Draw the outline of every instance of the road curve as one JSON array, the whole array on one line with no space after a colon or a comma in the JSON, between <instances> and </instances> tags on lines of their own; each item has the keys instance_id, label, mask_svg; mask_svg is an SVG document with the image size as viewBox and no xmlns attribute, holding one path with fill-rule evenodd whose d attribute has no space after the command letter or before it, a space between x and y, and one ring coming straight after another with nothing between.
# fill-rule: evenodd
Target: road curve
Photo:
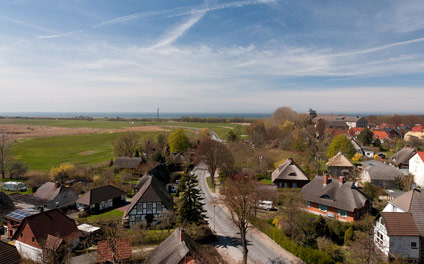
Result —
<instances>
[{"instance_id":1,"label":"road curve","mask_svg":"<svg viewBox=\"0 0 424 264\"><path fill-rule=\"evenodd\" d=\"M217 195L211 192L207 184L206 179L209 175L206 165L203 164L196 167L193 171L197 176L199 181L199 187L202 191L204 199L206 214L208 218L209 225L215 232L218 239L216 246L221 253L225 251L227 254L229 262L234 261L238 262L242 260L242 249L240 241L240 235L239 230L232 221L231 216L223 209L222 205L217 203ZM285 264L302 263L299 259L283 249L264 234L257 230L254 231L249 229L247 234L248 246L248 262L251 263L277 264L278 263Z\"/></svg>"}]
</instances>

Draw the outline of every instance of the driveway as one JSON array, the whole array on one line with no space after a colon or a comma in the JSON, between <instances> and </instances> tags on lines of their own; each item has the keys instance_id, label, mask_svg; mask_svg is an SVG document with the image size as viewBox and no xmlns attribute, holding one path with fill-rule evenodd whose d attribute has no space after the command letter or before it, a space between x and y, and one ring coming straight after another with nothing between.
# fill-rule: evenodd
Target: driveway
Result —
<instances>
[{"instance_id":1,"label":"driveway","mask_svg":"<svg viewBox=\"0 0 424 264\"><path fill-rule=\"evenodd\" d=\"M206 165L201 164L192 171L197 175L199 182L199 188L203 191L206 214L208 218L209 226L214 230L218 240L216 244L218 251L229 263L234 263L242 261L242 249L240 241L240 235L239 230L232 221L231 217L221 204L217 203L217 194L211 192L207 184L206 179L209 175ZM248 263L267 263L278 264L276 263L286 264L303 263L301 260L289 252L283 249L270 238L255 228L248 230L247 236L248 244Z\"/></svg>"}]
</instances>

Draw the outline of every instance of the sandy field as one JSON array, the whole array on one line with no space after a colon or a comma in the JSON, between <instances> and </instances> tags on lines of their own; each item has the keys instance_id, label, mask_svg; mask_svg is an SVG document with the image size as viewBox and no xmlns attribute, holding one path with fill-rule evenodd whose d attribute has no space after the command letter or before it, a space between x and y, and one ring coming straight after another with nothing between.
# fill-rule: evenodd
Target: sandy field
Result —
<instances>
[{"instance_id":1,"label":"sandy field","mask_svg":"<svg viewBox=\"0 0 424 264\"><path fill-rule=\"evenodd\" d=\"M88 134L92 134L110 132L108 133L127 132L151 132L170 131L165 129L158 126L150 126L128 127L117 129L86 128L67 128L63 127L43 126L34 126L11 124L0 124L0 132L3 133L3 131L10 136L11 139L32 138L37 137L60 136L65 135Z\"/></svg>"}]
</instances>

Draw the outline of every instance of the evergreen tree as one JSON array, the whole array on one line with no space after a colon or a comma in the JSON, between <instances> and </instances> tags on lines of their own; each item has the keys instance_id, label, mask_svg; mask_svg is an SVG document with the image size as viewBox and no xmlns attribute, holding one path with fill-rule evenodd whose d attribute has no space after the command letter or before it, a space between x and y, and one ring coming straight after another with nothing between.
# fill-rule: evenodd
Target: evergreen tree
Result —
<instances>
[{"instance_id":1,"label":"evergreen tree","mask_svg":"<svg viewBox=\"0 0 424 264\"><path fill-rule=\"evenodd\" d=\"M189 172L184 175L182 179L185 184L184 188L185 190L180 202L180 206L177 212L177 221L182 224L186 223L190 223L205 224L206 220L205 210L203 209L204 203L202 203L203 198L201 196L201 191L197 188L198 184L198 180L196 175Z\"/></svg>"},{"instance_id":2,"label":"evergreen tree","mask_svg":"<svg viewBox=\"0 0 424 264\"><path fill-rule=\"evenodd\" d=\"M372 143L373 139L373 133L370 129L366 128L359 134L358 139L365 145L370 145Z\"/></svg>"}]
</instances>

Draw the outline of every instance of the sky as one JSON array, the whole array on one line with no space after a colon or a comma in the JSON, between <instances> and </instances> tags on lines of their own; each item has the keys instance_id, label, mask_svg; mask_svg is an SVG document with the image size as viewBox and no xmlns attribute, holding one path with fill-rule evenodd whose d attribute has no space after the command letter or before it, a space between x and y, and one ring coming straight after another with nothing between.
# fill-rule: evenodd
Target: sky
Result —
<instances>
[{"instance_id":1,"label":"sky","mask_svg":"<svg viewBox=\"0 0 424 264\"><path fill-rule=\"evenodd\" d=\"M269 113L281 106L289 106L300 113L312 108L319 112L388 113L424 113L424 3L420 0L333 1L271 0L211 1L109 0L5 0L0 2L0 112L154 112L158 106L162 112L206 112Z\"/></svg>"}]
</instances>

